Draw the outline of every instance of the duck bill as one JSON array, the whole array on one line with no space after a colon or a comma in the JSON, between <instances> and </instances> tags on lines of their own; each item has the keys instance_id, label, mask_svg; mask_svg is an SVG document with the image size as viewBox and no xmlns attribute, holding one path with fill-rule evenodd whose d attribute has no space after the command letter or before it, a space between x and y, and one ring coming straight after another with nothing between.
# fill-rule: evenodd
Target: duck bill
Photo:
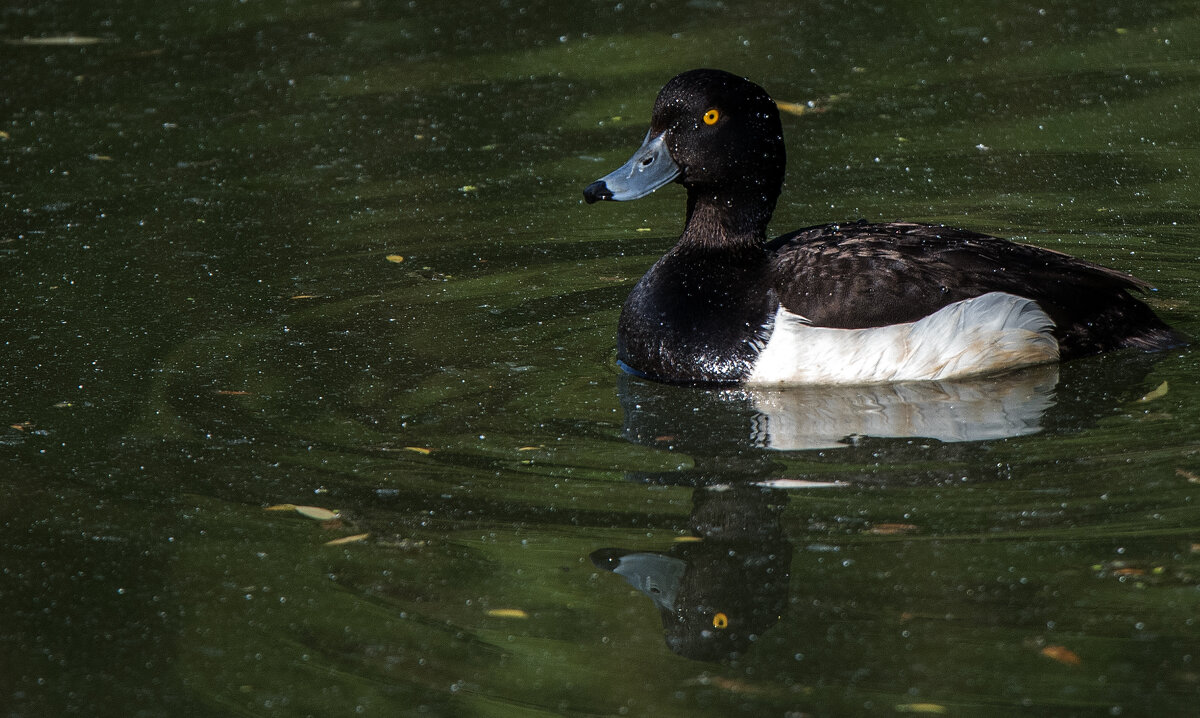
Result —
<instances>
[{"instance_id":1,"label":"duck bill","mask_svg":"<svg viewBox=\"0 0 1200 718\"><path fill-rule=\"evenodd\" d=\"M589 204L602 200L626 201L643 197L677 178L681 170L673 160L664 140L664 132L654 136L649 131L643 143L628 161L618 169L594 182L584 190L584 198Z\"/></svg>"}]
</instances>

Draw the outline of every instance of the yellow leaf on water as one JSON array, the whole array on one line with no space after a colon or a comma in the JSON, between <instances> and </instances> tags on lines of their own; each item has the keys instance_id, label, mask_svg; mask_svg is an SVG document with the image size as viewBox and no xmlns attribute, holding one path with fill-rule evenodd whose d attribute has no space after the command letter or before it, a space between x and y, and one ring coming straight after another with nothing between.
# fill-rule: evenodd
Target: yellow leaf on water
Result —
<instances>
[{"instance_id":1,"label":"yellow leaf on water","mask_svg":"<svg viewBox=\"0 0 1200 718\"><path fill-rule=\"evenodd\" d=\"M776 104L779 110L795 115L801 116L810 112L812 110L808 106L802 103L795 103L783 101L776 101Z\"/></svg>"},{"instance_id":2,"label":"yellow leaf on water","mask_svg":"<svg viewBox=\"0 0 1200 718\"><path fill-rule=\"evenodd\" d=\"M433 448L412 446L406 446L405 449L406 450L422 454L423 455L430 455L434 450Z\"/></svg>"},{"instance_id":3,"label":"yellow leaf on water","mask_svg":"<svg viewBox=\"0 0 1200 718\"><path fill-rule=\"evenodd\" d=\"M1078 655L1066 647L1059 645L1048 645L1041 649L1040 654L1046 657L1066 665L1076 666L1081 664L1082 661Z\"/></svg>"},{"instance_id":4,"label":"yellow leaf on water","mask_svg":"<svg viewBox=\"0 0 1200 718\"><path fill-rule=\"evenodd\" d=\"M504 608L502 609L492 609L487 611L486 615L490 617L503 618L526 619L530 616L522 609Z\"/></svg>"},{"instance_id":5,"label":"yellow leaf on water","mask_svg":"<svg viewBox=\"0 0 1200 718\"><path fill-rule=\"evenodd\" d=\"M523 447L518 447L517 451L535 451L540 450L546 448L542 446L521 446Z\"/></svg>"},{"instance_id":6,"label":"yellow leaf on water","mask_svg":"<svg viewBox=\"0 0 1200 718\"><path fill-rule=\"evenodd\" d=\"M1200 484L1200 476L1190 471L1183 469L1176 469L1176 475L1185 478L1188 482L1193 483Z\"/></svg>"},{"instance_id":7,"label":"yellow leaf on water","mask_svg":"<svg viewBox=\"0 0 1200 718\"><path fill-rule=\"evenodd\" d=\"M369 537L369 533L362 533L343 537L325 542L325 545L339 545L363 541L364 540Z\"/></svg>"},{"instance_id":8,"label":"yellow leaf on water","mask_svg":"<svg viewBox=\"0 0 1200 718\"><path fill-rule=\"evenodd\" d=\"M5 140L10 139L10 137L9 133L4 131L0 131L0 139L4 139Z\"/></svg>"},{"instance_id":9,"label":"yellow leaf on water","mask_svg":"<svg viewBox=\"0 0 1200 718\"><path fill-rule=\"evenodd\" d=\"M899 704L894 707L897 712L927 714L943 714L947 713L947 708L942 705L934 703L913 703L909 704Z\"/></svg>"},{"instance_id":10,"label":"yellow leaf on water","mask_svg":"<svg viewBox=\"0 0 1200 718\"><path fill-rule=\"evenodd\" d=\"M296 505L292 504L279 504L266 507L265 510L270 511L292 511L296 509Z\"/></svg>"},{"instance_id":11,"label":"yellow leaf on water","mask_svg":"<svg viewBox=\"0 0 1200 718\"><path fill-rule=\"evenodd\" d=\"M841 100L845 95L832 94L828 96L801 103L782 101L777 101L776 104L779 110L786 113L798 116L802 116L815 113L822 113L828 110L829 106ZM854 68L853 71L858 72L865 72L864 68Z\"/></svg>"},{"instance_id":12,"label":"yellow leaf on water","mask_svg":"<svg viewBox=\"0 0 1200 718\"><path fill-rule=\"evenodd\" d=\"M338 512L320 507L298 505L294 507L296 512L308 518L316 520L325 521L337 518Z\"/></svg>"},{"instance_id":13,"label":"yellow leaf on water","mask_svg":"<svg viewBox=\"0 0 1200 718\"><path fill-rule=\"evenodd\" d=\"M391 254L384 257L388 262L397 263L402 263L405 259L402 255L396 254Z\"/></svg>"},{"instance_id":14,"label":"yellow leaf on water","mask_svg":"<svg viewBox=\"0 0 1200 718\"><path fill-rule=\"evenodd\" d=\"M1167 381L1163 381L1159 386L1138 400L1141 402L1146 402L1154 400L1166 395L1169 389Z\"/></svg>"},{"instance_id":15,"label":"yellow leaf on water","mask_svg":"<svg viewBox=\"0 0 1200 718\"><path fill-rule=\"evenodd\" d=\"M686 535L682 536L678 536L673 539L674 542L679 543L698 542L702 542L703 538L698 536L690 535Z\"/></svg>"}]
</instances>

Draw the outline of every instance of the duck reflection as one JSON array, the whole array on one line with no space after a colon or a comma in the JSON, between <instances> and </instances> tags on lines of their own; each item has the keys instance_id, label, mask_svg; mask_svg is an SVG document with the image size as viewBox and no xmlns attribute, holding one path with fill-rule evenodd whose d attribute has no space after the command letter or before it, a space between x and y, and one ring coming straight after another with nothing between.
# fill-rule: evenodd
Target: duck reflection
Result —
<instances>
[{"instance_id":1,"label":"duck reflection","mask_svg":"<svg viewBox=\"0 0 1200 718\"><path fill-rule=\"evenodd\" d=\"M918 437L948 442L992 440L1040 432L1045 414L1054 404L1055 388L1059 379L1059 366L1052 363L1002 375L954 381L934 381L855 386L801 386L771 389L740 387L735 389L690 391L622 376L618 389L625 417L625 436L634 443L661 445L664 436L692 446L679 448L707 448L707 454L716 446L785 450L805 450L845 447L860 437L894 438ZM696 403L690 411L685 404Z\"/></svg>"},{"instance_id":2,"label":"duck reflection","mask_svg":"<svg viewBox=\"0 0 1200 718\"><path fill-rule=\"evenodd\" d=\"M605 547L590 554L594 565L619 575L652 600L660 613L667 645L680 656L714 662L736 657L781 619L787 603L789 571L793 550L779 522L788 494L768 488L782 469L777 451L848 446L859 437L924 437L949 442L1001 438L1040 431L1042 417L1053 403L1058 367L1049 365L1007 375L974 380L850 387L800 387L784 389L687 390L622 376L619 388L627 440L688 453L693 465L680 471L627 473L629 481L695 486L688 526L694 540L679 542L664 552Z\"/></svg>"},{"instance_id":3,"label":"duck reflection","mask_svg":"<svg viewBox=\"0 0 1200 718\"><path fill-rule=\"evenodd\" d=\"M694 487L693 504L687 525L693 537L662 552L607 547L591 552L593 564L621 576L653 601L661 616L667 645L682 657L710 661L735 658L781 619L787 602L792 547L781 526L781 514L789 495L778 487L819 484L777 478L787 473L786 451L843 448L840 463L854 463L864 451L864 471L838 473L851 484L942 481L938 471L909 475L899 466L879 471L880 446L907 453L919 452L918 465L929 464L928 439L942 442L941 461L978 451L974 443L1049 431L1062 434L1086 428L1117 406L1143 395L1154 358L1109 356L1085 363L1040 366L1001 375L965 380L848 387L739 388L681 388L621 376L618 387L627 441L687 454L688 468L663 472L626 472L629 481ZM920 443L885 441L920 438Z\"/></svg>"},{"instance_id":4,"label":"duck reflection","mask_svg":"<svg viewBox=\"0 0 1200 718\"><path fill-rule=\"evenodd\" d=\"M678 655L697 660L716 661L739 655L759 636L780 621L786 605L792 549L780 526L779 516L788 498L784 492L743 484L720 489L708 488L695 490L689 524L694 541L681 541L665 552L599 549L589 556L596 566L619 575L652 600L659 611L667 645Z\"/></svg>"}]
</instances>

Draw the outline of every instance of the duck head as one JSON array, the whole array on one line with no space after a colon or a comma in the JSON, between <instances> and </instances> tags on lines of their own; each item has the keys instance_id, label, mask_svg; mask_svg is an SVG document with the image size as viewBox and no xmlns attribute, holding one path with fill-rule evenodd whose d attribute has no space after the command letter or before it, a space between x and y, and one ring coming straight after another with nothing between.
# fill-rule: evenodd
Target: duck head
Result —
<instances>
[{"instance_id":1,"label":"duck head","mask_svg":"<svg viewBox=\"0 0 1200 718\"><path fill-rule=\"evenodd\" d=\"M689 191L689 205L706 201L756 205L770 215L779 194L787 161L779 113L773 99L758 85L731 73L710 69L697 69L676 76L661 89L654 106L650 129L641 146L623 166L593 183L583 191L586 202L638 199L675 180Z\"/></svg>"}]
</instances>

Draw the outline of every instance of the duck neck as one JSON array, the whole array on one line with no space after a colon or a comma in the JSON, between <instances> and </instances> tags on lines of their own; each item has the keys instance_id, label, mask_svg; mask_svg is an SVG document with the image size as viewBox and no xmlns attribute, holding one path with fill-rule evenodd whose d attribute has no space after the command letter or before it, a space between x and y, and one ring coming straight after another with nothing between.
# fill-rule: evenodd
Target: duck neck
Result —
<instances>
[{"instance_id":1,"label":"duck neck","mask_svg":"<svg viewBox=\"0 0 1200 718\"><path fill-rule=\"evenodd\" d=\"M679 244L702 247L709 249L759 246L765 241L767 228L774 206L774 200L761 194L743 195L706 191L700 188L689 188L686 222Z\"/></svg>"}]
</instances>

